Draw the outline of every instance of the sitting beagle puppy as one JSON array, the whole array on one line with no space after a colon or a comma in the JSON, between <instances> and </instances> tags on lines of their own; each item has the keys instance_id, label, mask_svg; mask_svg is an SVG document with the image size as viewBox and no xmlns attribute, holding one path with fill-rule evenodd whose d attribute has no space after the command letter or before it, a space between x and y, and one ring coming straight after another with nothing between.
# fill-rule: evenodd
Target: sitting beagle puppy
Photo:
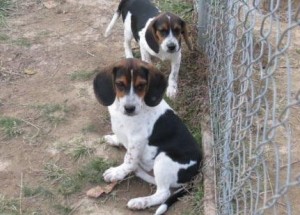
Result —
<instances>
[{"instance_id":1,"label":"sitting beagle puppy","mask_svg":"<svg viewBox=\"0 0 300 215\"><path fill-rule=\"evenodd\" d=\"M174 99L177 93L177 82L181 59L181 37L182 35L189 49L191 50L191 44L188 37L186 23L179 17L171 13L160 13L159 9L154 6L149 0L121 0L117 10L107 28L104 35L106 37L110 35L112 28L121 14L124 22L124 45L126 58L132 58L133 56L131 46L131 41L133 37L139 43L141 55L141 59L151 64L151 56L155 56L163 60L171 60L171 72L168 81L168 87L166 93L167 96Z\"/></svg>"},{"instance_id":2,"label":"sitting beagle puppy","mask_svg":"<svg viewBox=\"0 0 300 215\"><path fill-rule=\"evenodd\" d=\"M152 65L137 59L124 59L114 64L99 72L96 76L93 84L96 97L101 104L108 107L111 119L113 135L105 135L104 138L107 143L114 146L118 146L123 145L126 149L126 153L124 157L124 162L119 166L110 168L104 172L103 177L106 182L118 181L124 179L128 174L132 173L149 183L156 185L157 189L155 193L149 196L131 199L126 206L131 209L144 209L156 205L162 204L156 211L156 215L162 214L180 197L189 192L182 186L191 181L198 172L202 158L198 144L181 120L163 99L163 95L168 83L163 75ZM179 188L171 195L171 188Z\"/></svg>"}]
</instances>

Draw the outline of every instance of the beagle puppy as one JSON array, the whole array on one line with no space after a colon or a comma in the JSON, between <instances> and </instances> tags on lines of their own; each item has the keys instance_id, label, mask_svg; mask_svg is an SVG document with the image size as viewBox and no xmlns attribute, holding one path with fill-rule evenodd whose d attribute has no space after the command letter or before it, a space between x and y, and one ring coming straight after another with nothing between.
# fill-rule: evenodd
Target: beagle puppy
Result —
<instances>
[{"instance_id":1,"label":"beagle puppy","mask_svg":"<svg viewBox=\"0 0 300 215\"><path fill-rule=\"evenodd\" d=\"M124 26L124 45L126 58L132 58L133 56L131 46L132 37L139 43L141 55L141 59L151 64L151 56L155 56L163 60L170 60L171 64L171 72L169 76L166 94L169 97L174 99L177 93L177 82L181 59L181 37L183 37L189 49L191 50L191 44L188 37L186 23L179 17L171 13L160 13L159 9L152 4L150 0L121 0L117 10L114 15L105 32L104 36L107 37L110 35L112 28L120 15L122 15Z\"/></svg>"},{"instance_id":2,"label":"beagle puppy","mask_svg":"<svg viewBox=\"0 0 300 215\"><path fill-rule=\"evenodd\" d=\"M105 106L107 106L110 114L113 134L104 136L105 141L110 145L115 146L123 145L126 149L123 163L119 166L110 168L104 172L103 177L106 182L118 181L124 179L128 174L133 173L140 178L149 183L156 185L157 189L153 195L131 199L126 206L131 209L144 209L156 205L160 205L155 214L157 215L162 214L180 197L189 192L182 186L192 180L194 176L198 173L202 156L200 152L199 146L184 124L171 108L163 99L163 95L167 86L167 82L163 74L161 73L152 65L134 58L122 60L104 69L97 74L93 82L94 92L98 101ZM171 194L171 188L178 188L175 192Z\"/></svg>"}]
</instances>

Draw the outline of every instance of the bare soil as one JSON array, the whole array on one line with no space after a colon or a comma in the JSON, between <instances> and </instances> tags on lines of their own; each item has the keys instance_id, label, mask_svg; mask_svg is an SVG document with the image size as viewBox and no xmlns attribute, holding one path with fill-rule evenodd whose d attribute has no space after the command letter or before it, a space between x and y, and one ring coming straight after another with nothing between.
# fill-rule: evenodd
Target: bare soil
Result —
<instances>
[{"instance_id":1,"label":"bare soil","mask_svg":"<svg viewBox=\"0 0 300 215\"><path fill-rule=\"evenodd\" d=\"M56 147L58 143L66 143L78 138L83 138L87 144L99 143L99 137L110 132L110 125L106 108L99 105L94 96L92 88L92 76L86 80L72 80L72 75L77 71L92 71L96 68L105 66L123 57L123 42L121 21L115 26L113 35L108 38L103 38L103 33L115 10L119 1L89 0L43 1L26 0L15 1L16 5L7 18L6 25L0 29L0 36L4 34L6 39L0 40L0 116L13 117L21 121L20 134L8 139L2 132L0 136L0 179L1 195L8 199L16 199L20 205L15 214L117 214L152 214L155 208L137 212L126 209L126 203L130 198L148 195L154 190L151 186L133 177L122 182L116 187L112 194L96 199L86 198L86 191L95 185L87 183L81 190L71 195L63 196L56 191L56 183L46 178L45 167L46 163L54 163L71 173L77 170L89 161L89 157L75 161L71 155ZM109 160L121 162L124 154L124 150L99 144L94 155ZM51 200L40 195L29 197L24 196L22 190L25 186L32 187L42 186L53 191L55 197ZM54 113L55 120L50 121L40 107L55 104L67 108ZM168 214L184 214L190 203L178 202L170 210ZM90 132L83 132L90 125L96 129ZM58 205L71 209L71 211L58 210ZM56 3L51 7L44 2Z\"/></svg>"}]
</instances>

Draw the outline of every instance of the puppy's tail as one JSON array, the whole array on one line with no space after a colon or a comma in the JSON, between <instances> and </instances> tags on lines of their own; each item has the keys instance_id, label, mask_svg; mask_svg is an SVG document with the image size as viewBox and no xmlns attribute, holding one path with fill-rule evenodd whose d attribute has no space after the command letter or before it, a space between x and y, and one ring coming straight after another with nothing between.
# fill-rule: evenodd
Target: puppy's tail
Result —
<instances>
[{"instance_id":1,"label":"puppy's tail","mask_svg":"<svg viewBox=\"0 0 300 215\"><path fill-rule=\"evenodd\" d=\"M119 10L117 10L113 16L113 17L108 26L106 29L104 36L104 37L108 37L111 33L112 29L120 15L121 14Z\"/></svg>"},{"instance_id":2,"label":"puppy's tail","mask_svg":"<svg viewBox=\"0 0 300 215\"><path fill-rule=\"evenodd\" d=\"M180 188L171 195L163 204L159 206L155 213L155 215L161 215L165 213L171 205L172 205L180 198L187 194L188 194L191 189L181 188Z\"/></svg>"}]
</instances>

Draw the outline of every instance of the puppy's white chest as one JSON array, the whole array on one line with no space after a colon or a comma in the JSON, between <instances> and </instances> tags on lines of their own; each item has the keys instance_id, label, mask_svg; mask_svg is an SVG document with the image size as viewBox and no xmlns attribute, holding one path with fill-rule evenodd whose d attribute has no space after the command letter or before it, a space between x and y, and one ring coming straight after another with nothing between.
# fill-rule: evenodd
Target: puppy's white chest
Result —
<instances>
[{"instance_id":1,"label":"puppy's white chest","mask_svg":"<svg viewBox=\"0 0 300 215\"><path fill-rule=\"evenodd\" d=\"M141 117L126 116L117 112L111 111L111 117L112 129L115 134L125 147L126 148L128 148L128 143L134 139L140 139L146 141L148 136L146 128L142 125L146 122L139 118Z\"/></svg>"}]
</instances>

